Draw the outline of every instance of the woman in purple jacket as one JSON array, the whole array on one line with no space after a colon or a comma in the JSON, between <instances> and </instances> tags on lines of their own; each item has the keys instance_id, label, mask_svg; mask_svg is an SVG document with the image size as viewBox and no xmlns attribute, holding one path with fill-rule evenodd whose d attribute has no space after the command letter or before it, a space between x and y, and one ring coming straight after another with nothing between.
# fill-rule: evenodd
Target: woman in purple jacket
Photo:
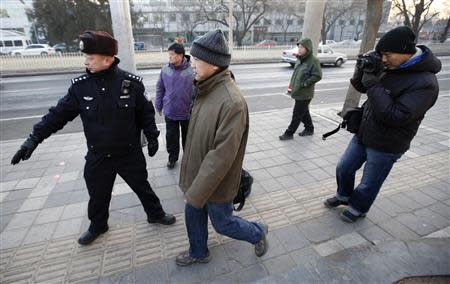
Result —
<instances>
[{"instance_id":1,"label":"woman in purple jacket","mask_svg":"<svg viewBox=\"0 0 450 284\"><path fill-rule=\"evenodd\" d=\"M167 166L170 169L174 167L178 159L179 153L180 128L181 128L182 144L184 149L189 120L190 107L192 99L192 92L193 72L190 63L190 56L185 54L185 50L182 44L174 43L168 47L169 63L162 68L156 88L156 94L155 107L160 116L164 112L166 124L166 133L167 149L169 156Z\"/></svg>"}]
</instances>

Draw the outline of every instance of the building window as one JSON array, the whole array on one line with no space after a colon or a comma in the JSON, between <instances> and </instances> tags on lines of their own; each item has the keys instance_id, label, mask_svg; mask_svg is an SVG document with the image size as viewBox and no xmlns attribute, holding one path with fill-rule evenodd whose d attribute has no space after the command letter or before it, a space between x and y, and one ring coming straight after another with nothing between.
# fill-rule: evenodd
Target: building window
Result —
<instances>
[{"instance_id":1,"label":"building window","mask_svg":"<svg viewBox=\"0 0 450 284\"><path fill-rule=\"evenodd\" d=\"M190 14L185 13L181 15L183 16L182 17L183 21L187 22L190 21Z\"/></svg>"},{"instance_id":2,"label":"building window","mask_svg":"<svg viewBox=\"0 0 450 284\"><path fill-rule=\"evenodd\" d=\"M10 40L6 40L5 42L4 40L4 44L6 47L10 47L13 46L13 42Z\"/></svg>"},{"instance_id":3,"label":"building window","mask_svg":"<svg viewBox=\"0 0 450 284\"><path fill-rule=\"evenodd\" d=\"M297 21L297 24L301 26L302 24L303 26L303 21L304 23L303 19L301 19Z\"/></svg>"},{"instance_id":4,"label":"building window","mask_svg":"<svg viewBox=\"0 0 450 284\"><path fill-rule=\"evenodd\" d=\"M3 41L0 41L0 47L3 47Z\"/></svg>"},{"instance_id":5,"label":"building window","mask_svg":"<svg viewBox=\"0 0 450 284\"><path fill-rule=\"evenodd\" d=\"M264 25L271 25L271 20L267 19L264 19L264 23L263 21Z\"/></svg>"},{"instance_id":6,"label":"building window","mask_svg":"<svg viewBox=\"0 0 450 284\"><path fill-rule=\"evenodd\" d=\"M23 46L23 44L22 40L15 40L14 42L14 46Z\"/></svg>"},{"instance_id":7,"label":"building window","mask_svg":"<svg viewBox=\"0 0 450 284\"><path fill-rule=\"evenodd\" d=\"M280 19L276 19L275 24L278 25L282 25L282 20Z\"/></svg>"},{"instance_id":8,"label":"building window","mask_svg":"<svg viewBox=\"0 0 450 284\"><path fill-rule=\"evenodd\" d=\"M353 19L351 20L350 21L350 25L354 25L355 24L355 20Z\"/></svg>"},{"instance_id":9,"label":"building window","mask_svg":"<svg viewBox=\"0 0 450 284\"><path fill-rule=\"evenodd\" d=\"M293 25L293 20L292 19L288 19L287 21L287 25Z\"/></svg>"},{"instance_id":10,"label":"building window","mask_svg":"<svg viewBox=\"0 0 450 284\"><path fill-rule=\"evenodd\" d=\"M175 22L176 20L176 14L169 14L169 19L171 22Z\"/></svg>"},{"instance_id":11,"label":"building window","mask_svg":"<svg viewBox=\"0 0 450 284\"><path fill-rule=\"evenodd\" d=\"M339 23L340 26L344 26L345 24L345 20L340 20Z\"/></svg>"}]
</instances>

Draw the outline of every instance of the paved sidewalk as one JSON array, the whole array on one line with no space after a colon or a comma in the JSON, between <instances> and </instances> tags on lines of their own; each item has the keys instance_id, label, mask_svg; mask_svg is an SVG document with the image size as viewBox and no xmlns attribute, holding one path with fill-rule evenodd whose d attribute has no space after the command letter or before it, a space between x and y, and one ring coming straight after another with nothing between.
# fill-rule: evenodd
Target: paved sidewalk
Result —
<instances>
[{"instance_id":1,"label":"paved sidewalk","mask_svg":"<svg viewBox=\"0 0 450 284\"><path fill-rule=\"evenodd\" d=\"M388 283L407 276L425 274L450 274L450 238L449 140L449 95L443 95L427 115L410 150L395 166L367 217L354 224L343 223L339 217L340 208L333 210L326 209L321 202L335 192L335 164L352 136L343 130L322 142L321 134L335 128L339 106L313 107L312 114L316 129L315 136L305 138L297 136L292 141L279 141L278 137L289 123L291 109L279 110L251 114L251 130L244 165L255 178L252 192L243 210L238 215L251 220L262 220L269 224L270 251L260 259L255 256L252 245L220 236L210 228L211 263L182 268L175 266L174 257L188 247L183 214L184 204L178 185L179 163L174 170L167 170L164 135L160 136L161 148L154 158L147 158L150 183L160 198L166 211L176 214L178 222L173 226L149 225L139 201L122 179L118 178L115 183L109 220L110 230L89 246L79 246L76 239L88 226L86 211L88 196L83 177L85 141L82 133L53 136L37 148L31 159L13 167L9 164L11 157L21 144L22 140L1 142L0 235L0 283L75 283L247 283L251 282L274 283L346 282Z\"/></svg>"}]
</instances>

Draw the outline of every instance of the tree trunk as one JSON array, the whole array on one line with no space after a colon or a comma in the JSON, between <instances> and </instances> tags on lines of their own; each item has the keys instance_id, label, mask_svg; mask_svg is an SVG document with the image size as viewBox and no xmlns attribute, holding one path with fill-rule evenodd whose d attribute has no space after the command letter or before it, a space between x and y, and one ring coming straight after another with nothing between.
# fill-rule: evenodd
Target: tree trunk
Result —
<instances>
[{"instance_id":1,"label":"tree trunk","mask_svg":"<svg viewBox=\"0 0 450 284\"><path fill-rule=\"evenodd\" d=\"M439 38L440 43L444 43L447 37L448 32L450 28L450 16L447 21L446 25L443 31L440 35L440 40Z\"/></svg>"},{"instance_id":2,"label":"tree trunk","mask_svg":"<svg viewBox=\"0 0 450 284\"><path fill-rule=\"evenodd\" d=\"M364 30L361 44L359 52L361 54L373 49L381 22L382 14L382 4L383 0L371 0L367 1L366 20L364 26ZM347 93L343 108L340 114L343 117L348 110L358 106L360 100L361 94L353 88L353 87L350 83Z\"/></svg>"},{"instance_id":3,"label":"tree trunk","mask_svg":"<svg viewBox=\"0 0 450 284\"><path fill-rule=\"evenodd\" d=\"M323 17L325 4L325 0L308 0L306 3L305 11L304 24L302 33L302 37L305 37L311 39L313 46L313 50L315 55L317 54L317 50L320 40L321 31L322 27L322 21L318 22L317 19L322 19Z\"/></svg>"}]
</instances>

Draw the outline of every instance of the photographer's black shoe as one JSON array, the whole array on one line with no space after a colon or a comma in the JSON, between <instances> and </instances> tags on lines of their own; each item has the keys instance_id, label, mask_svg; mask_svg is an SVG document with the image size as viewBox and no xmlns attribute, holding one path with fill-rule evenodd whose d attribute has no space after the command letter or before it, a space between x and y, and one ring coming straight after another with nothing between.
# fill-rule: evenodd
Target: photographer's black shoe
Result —
<instances>
[{"instance_id":1,"label":"photographer's black shoe","mask_svg":"<svg viewBox=\"0 0 450 284\"><path fill-rule=\"evenodd\" d=\"M289 140L293 139L293 135L292 134L288 134L284 133L283 135L279 136L279 139L283 141L285 140Z\"/></svg>"},{"instance_id":2,"label":"photographer's black shoe","mask_svg":"<svg viewBox=\"0 0 450 284\"><path fill-rule=\"evenodd\" d=\"M300 136L310 136L314 134L314 130L312 129L305 129L301 132L297 134Z\"/></svg>"},{"instance_id":3,"label":"photographer's black shoe","mask_svg":"<svg viewBox=\"0 0 450 284\"><path fill-rule=\"evenodd\" d=\"M165 213L165 215L161 217L156 219L154 218L150 218L150 217L147 219L148 223L157 223L165 225L170 225L175 223L176 221L176 217L170 214Z\"/></svg>"},{"instance_id":4,"label":"photographer's black shoe","mask_svg":"<svg viewBox=\"0 0 450 284\"><path fill-rule=\"evenodd\" d=\"M341 205L348 205L348 202L339 200L335 195L334 197L326 199L324 202L324 205L329 208L334 208Z\"/></svg>"},{"instance_id":5,"label":"photographer's black shoe","mask_svg":"<svg viewBox=\"0 0 450 284\"><path fill-rule=\"evenodd\" d=\"M94 241L102 234L108 231L109 228L107 226L103 231L97 232L95 232L95 233L88 230L79 237L78 242L81 245L88 245Z\"/></svg>"},{"instance_id":6,"label":"photographer's black shoe","mask_svg":"<svg viewBox=\"0 0 450 284\"><path fill-rule=\"evenodd\" d=\"M167 164L167 168L171 169L175 167L175 165L176 161L168 161Z\"/></svg>"}]
</instances>

